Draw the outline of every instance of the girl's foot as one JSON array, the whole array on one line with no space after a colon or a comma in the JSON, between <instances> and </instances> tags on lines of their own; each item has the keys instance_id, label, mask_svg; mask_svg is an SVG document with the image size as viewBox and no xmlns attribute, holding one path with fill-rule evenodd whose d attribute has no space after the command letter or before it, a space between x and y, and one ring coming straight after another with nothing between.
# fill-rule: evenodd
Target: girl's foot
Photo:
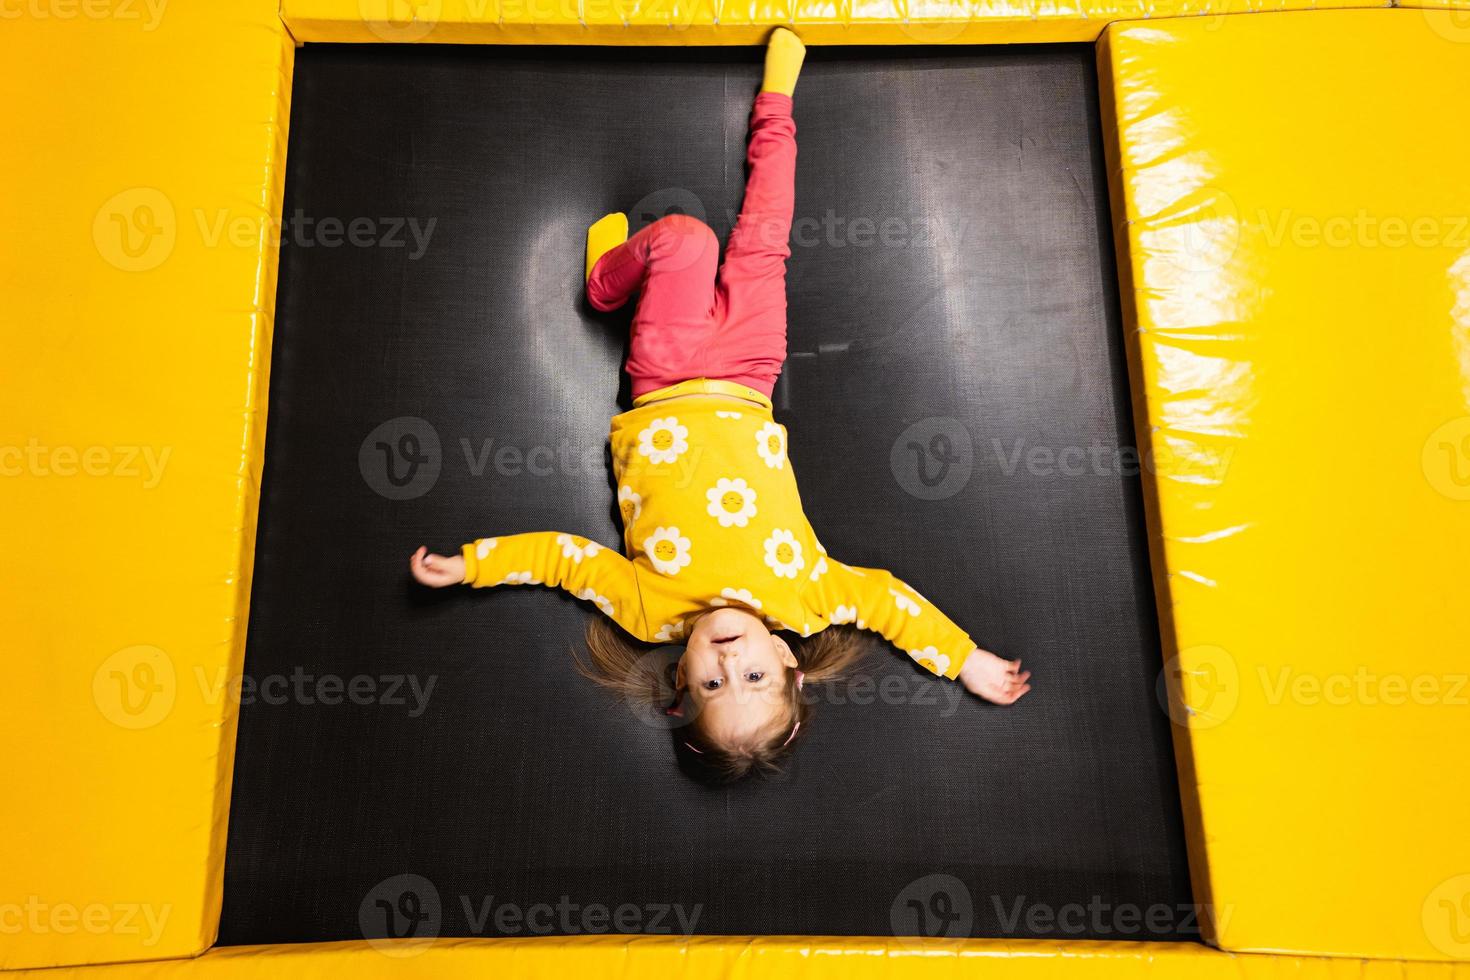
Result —
<instances>
[{"instance_id":1,"label":"girl's foot","mask_svg":"<svg viewBox=\"0 0 1470 980\"><path fill-rule=\"evenodd\" d=\"M762 92L775 92L789 96L793 95L805 54L805 47L795 33L783 27L777 27L770 37L766 54Z\"/></svg>"},{"instance_id":2,"label":"girl's foot","mask_svg":"<svg viewBox=\"0 0 1470 980\"><path fill-rule=\"evenodd\" d=\"M605 253L627 240L629 223L626 213L616 212L604 216L588 227L585 275L588 279L596 263Z\"/></svg>"}]
</instances>

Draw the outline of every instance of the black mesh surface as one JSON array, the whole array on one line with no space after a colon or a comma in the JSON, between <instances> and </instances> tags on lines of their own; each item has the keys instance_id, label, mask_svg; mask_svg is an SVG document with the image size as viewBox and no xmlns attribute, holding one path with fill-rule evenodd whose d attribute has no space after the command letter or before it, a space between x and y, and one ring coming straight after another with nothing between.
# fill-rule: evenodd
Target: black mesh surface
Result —
<instances>
[{"instance_id":1,"label":"black mesh surface","mask_svg":"<svg viewBox=\"0 0 1470 980\"><path fill-rule=\"evenodd\" d=\"M306 46L296 64L266 458L228 847L222 944L328 940L407 932L486 936L588 931L1194 938L1169 727L1152 694L1160 659L1132 443L1090 48L813 50L796 98L800 166L790 292L790 359L775 398L810 518L832 553L853 564L891 567L992 649L1025 660L1036 689L1015 708L994 708L928 677L887 647L853 683L824 692L809 739L781 777L715 791L678 772L668 736L576 675L569 656L588 611L548 589L426 590L410 583L405 559L421 542L444 552L475 536L547 529L579 532L615 548L620 540L604 449L609 417L627 404L619 369L628 314L595 315L580 296L585 226L608 210L629 210L635 228L673 209L700 214L724 238L742 195L744 137L761 51Z\"/></svg>"}]
</instances>

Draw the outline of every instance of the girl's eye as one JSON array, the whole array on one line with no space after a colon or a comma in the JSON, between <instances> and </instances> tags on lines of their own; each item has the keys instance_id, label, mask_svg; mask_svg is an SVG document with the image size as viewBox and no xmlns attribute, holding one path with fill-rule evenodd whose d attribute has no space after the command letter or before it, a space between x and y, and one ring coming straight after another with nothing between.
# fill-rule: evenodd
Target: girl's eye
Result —
<instances>
[{"instance_id":1,"label":"girl's eye","mask_svg":"<svg viewBox=\"0 0 1470 980\"><path fill-rule=\"evenodd\" d=\"M723 680L718 678L707 680L703 685L706 690L716 690L722 686Z\"/></svg>"},{"instance_id":2,"label":"girl's eye","mask_svg":"<svg viewBox=\"0 0 1470 980\"><path fill-rule=\"evenodd\" d=\"M752 683L759 682L764 676L764 672L756 671L747 675L747 680Z\"/></svg>"}]
</instances>

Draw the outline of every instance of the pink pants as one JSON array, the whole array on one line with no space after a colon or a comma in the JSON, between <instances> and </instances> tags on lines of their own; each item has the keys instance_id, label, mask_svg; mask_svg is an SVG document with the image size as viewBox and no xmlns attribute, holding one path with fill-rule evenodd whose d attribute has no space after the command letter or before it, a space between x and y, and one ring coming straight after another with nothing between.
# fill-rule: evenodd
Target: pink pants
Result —
<instances>
[{"instance_id":1,"label":"pink pants","mask_svg":"<svg viewBox=\"0 0 1470 980\"><path fill-rule=\"evenodd\" d=\"M633 319L627 364L634 397L697 377L741 383L770 396L786 355L786 308L785 273L793 211L796 146L791 97L769 91L755 97L748 151L749 171L741 213L729 239L723 264L719 264L719 245L713 230L697 218L677 213L653 222L598 259L586 286L589 303L605 312L621 307L635 291L641 291Z\"/></svg>"}]
</instances>

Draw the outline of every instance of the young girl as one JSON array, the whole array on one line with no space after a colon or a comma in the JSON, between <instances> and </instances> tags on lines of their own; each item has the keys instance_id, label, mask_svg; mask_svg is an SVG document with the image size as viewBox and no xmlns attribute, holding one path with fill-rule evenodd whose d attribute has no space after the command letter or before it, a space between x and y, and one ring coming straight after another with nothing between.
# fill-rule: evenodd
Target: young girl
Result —
<instances>
[{"instance_id":1,"label":"young girl","mask_svg":"<svg viewBox=\"0 0 1470 980\"><path fill-rule=\"evenodd\" d=\"M475 540L451 558L419 550L410 558L413 577L428 586L526 584L558 586L595 605L622 633L598 618L588 625L589 676L634 697L657 697L658 683L648 677L647 644L684 644L673 678L677 701L668 711L685 719L679 739L710 774L725 780L774 767L801 731L810 707L799 694L804 678L826 679L855 658L858 643L846 624L877 632L931 672L962 683L973 694L1008 705L1031 689L1019 664L975 647L969 636L914 590L885 570L851 567L828 555L803 514L783 427L773 420L770 396L786 354L785 272L793 210L796 148L791 99L806 50L794 33L777 28L768 45L763 83L753 108L744 203L721 266L716 236L704 223L685 215L665 216L628 239L625 214L605 215L588 232L586 292L593 307L611 312L639 292L626 369L632 381L635 408L612 419L610 436L627 556L570 533L538 532ZM771 627L801 635L797 650Z\"/></svg>"}]
</instances>

